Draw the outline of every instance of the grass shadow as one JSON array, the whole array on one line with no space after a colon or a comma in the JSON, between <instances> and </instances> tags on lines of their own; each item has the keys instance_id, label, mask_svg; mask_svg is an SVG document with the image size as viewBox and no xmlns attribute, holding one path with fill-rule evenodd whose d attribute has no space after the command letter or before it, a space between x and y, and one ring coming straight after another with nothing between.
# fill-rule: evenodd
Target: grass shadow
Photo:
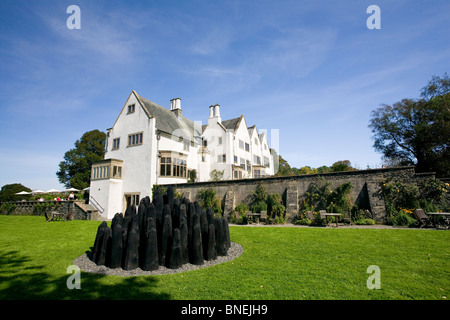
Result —
<instances>
[{"instance_id":1,"label":"grass shadow","mask_svg":"<svg viewBox=\"0 0 450 320\"><path fill-rule=\"evenodd\" d=\"M12 251L0 252L0 264L1 268L0 279L0 300L9 300L13 299L26 300L43 299L66 300L75 299L79 300L90 299L145 299L166 300L171 298L170 294L163 292L158 292L155 290L158 286L158 280L154 277L126 277L122 278L81 272L80 276L81 280L81 289L69 289L67 286L67 281L71 274L57 275L45 272L45 266L31 265L32 261L30 258L22 255L17 251L11 250Z\"/></svg>"}]
</instances>

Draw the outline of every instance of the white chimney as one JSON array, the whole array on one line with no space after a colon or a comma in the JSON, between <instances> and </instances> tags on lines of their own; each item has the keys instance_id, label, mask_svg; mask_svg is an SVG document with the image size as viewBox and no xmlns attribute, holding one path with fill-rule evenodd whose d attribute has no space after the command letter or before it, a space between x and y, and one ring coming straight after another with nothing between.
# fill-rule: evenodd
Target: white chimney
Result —
<instances>
[{"instance_id":1,"label":"white chimney","mask_svg":"<svg viewBox=\"0 0 450 320\"><path fill-rule=\"evenodd\" d=\"M181 117L182 113L181 106L181 99L179 98L175 98L170 100L170 110L174 112L176 116L177 117Z\"/></svg>"},{"instance_id":2,"label":"white chimney","mask_svg":"<svg viewBox=\"0 0 450 320\"><path fill-rule=\"evenodd\" d=\"M218 118L218 120L217 120L220 124L221 120L220 111L220 105L218 104L217 103L214 107L214 116Z\"/></svg>"},{"instance_id":3,"label":"white chimney","mask_svg":"<svg viewBox=\"0 0 450 320\"><path fill-rule=\"evenodd\" d=\"M208 123L221 123L220 110L220 105L218 104L214 105L212 105L208 108L210 108L209 118L208 119Z\"/></svg>"}]
</instances>

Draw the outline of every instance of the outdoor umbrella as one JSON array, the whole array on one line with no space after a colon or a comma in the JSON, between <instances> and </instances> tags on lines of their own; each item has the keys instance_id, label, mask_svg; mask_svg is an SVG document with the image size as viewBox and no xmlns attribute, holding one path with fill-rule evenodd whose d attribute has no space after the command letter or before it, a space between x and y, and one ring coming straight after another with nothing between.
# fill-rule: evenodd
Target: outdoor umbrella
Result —
<instances>
[{"instance_id":1,"label":"outdoor umbrella","mask_svg":"<svg viewBox=\"0 0 450 320\"><path fill-rule=\"evenodd\" d=\"M45 192L46 193L59 193L60 191L56 189L50 189Z\"/></svg>"},{"instance_id":2,"label":"outdoor umbrella","mask_svg":"<svg viewBox=\"0 0 450 320\"><path fill-rule=\"evenodd\" d=\"M32 194L30 192L22 191L15 194L16 195L27 195Z\"/></svg>"}]
</instances>

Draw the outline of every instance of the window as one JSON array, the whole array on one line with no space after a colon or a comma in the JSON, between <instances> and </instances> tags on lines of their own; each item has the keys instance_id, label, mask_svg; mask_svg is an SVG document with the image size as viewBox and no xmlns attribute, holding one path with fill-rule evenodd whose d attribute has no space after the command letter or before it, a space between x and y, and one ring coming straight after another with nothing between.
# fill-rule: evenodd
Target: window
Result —
<instances>
[{"instance_id":1,"label":"window","mask_svg":"<svg viewBox=\"0 0 450 320\"><path fill-rule=\"evenodd\" d=\"M218 145L222 145L222 137L218 137Z\"/></svg>"},{"instance_id":2,"label":"window","mask_svg":"<svg viewBox=\"0 0 450 320\"><path fill-rule=\"evenodd\" d=\"M165 177L177 177L186 178L187 176L186 160L172 155L171 156L167 155L160 158L160 176Z\"/></svg>"},{"instance_id":3,"label":"window","mask_svg":"<svg viewBox=\"0 0 450 320\"><path fill-rule=\"evenodd\" d=\"M122 167L120 166L115 166L114 164L113 169L112 179L113 178L121 178L122 176Z\"/></svg>"},{"instance_id":4,"label":"window","mask_svg":"<svg viewBox=\"0 0 450 320\"><path fill-rule=\"evenodd\" d=\"M253 140L255 141L255 145L258 145L258 139L256 138Z\"/></svg>"},{"instance_id":5,"label":"window","mask_svg":"<svg viewBox=\"0 0 450 320\"><path fill-rule=\"evenodd\" d=\"M131 193L129 194L125 194L126 207L128 208L132 206L132 205L139 206L140 198L140 194L138 193Z\"/></svg>"},{"instance_id":6,"label":"window","mask_svg":"<svg viewBox=\"0 0 450 320\"><path fill-rule=\"evenodd\" d=\"M239 141L239 148L244 149L244 141L240 140Z\"/></svg>"},{"instance_id":7,"label":"window","mask_svg":"<svg viewBox=\"0 0 450 320\"><path fill-rule=\"evenodd\" d=\"M236 156L234 156L234 163L237 164L238 162L238 157Z\"/></svg>"},{"instance_id":8,"label":"window","mask_svg":"<svg viewBox=\"0 0 450 320\"><path fill-rule=\"evenodd\" d=\"M207 147L207 140L205 139L203 140L202 138L202 145L203 147Z\"/></svg>"},{"instance_id":9,"label":"window","mask_svg":"<svg viewBox=\"0 0 450 320\"><path fill-rule=\"evenodd\" d=\"M92 165L91 176L91 180L108 179L122 179L122 169L123 161L114 159L107 159Z\"/></svg>"},{"instance_id":10,"label":"window","mask_svg":"<svg viewBox=\"0 0 450 320\"><path fill-rule=\"evenodd\" d=\"M104 165L102 166L97 166L93 168L93 174L92 178L95 179L108 179L109 177L109 165Z\"/></svg>"},{"instance_id":11,"label":"window","mask_svg":"<svg viewBox=\"0 0 450 320\"><path fill-rule=\"evenodd\" d=\"M111 150L115 150L119 149L120 145L120 138L115 138L117 139L113 139L113 149Z\"/></svg>"},{"instance_id":12,"label":"window","mask_svg":"<svg viewBox=\"0 0 450 320\"><path fill-rule=\"evenodd\" d=\"M143 134L142 132L140 133L130 134L128 137L128 146L130 146L141 145L143 140Z\"/></svg>"},{"instance_id":13,"label":"window","mask_svg":"<svg viewBox=\"0 0 450 320\"><path fill-rule=\"evenodd\" d=\"M250 151L250 147L248 143L245 143L245 151L249 151L248 152Z\"/></svg>"},{"instance_id":14,"label":"window","mask_svg":"<svg viewBox=\"0 0 450 320\"><path fill-rule=\"evenodd\" d=\"M177 158L173 158L173 168L172 175L176 177L183 177L185 178L187 174L186 167L186 160L184 160Z\"/></svg>"},{"instance_id":15,"label":"window","mask_svg":"<svg viewBox=\"0 0 450 320\"><path fill-rule=\"evenodd\" d=\"M223 155L219 155L218 158L218 163L225 163L226 161L226 156L224 153Z\"/></svg>"},{"instance_id":16,"label":"window","mask_svg":"<svg viewBox=\"0 0 450 320\"><path fill-rule=\"evenodd\" d=\"M127 114L134 113L135 111L135 104L132 104L128 106L128 110Z\"/></svg>"},{"instance_id":17,"label":"window","mask_svg":"<svg viewBox=\"0 0 450 320\"><path fill-rule=\"evenodd\" d=\"M240 159L240 164L241 168L245 170L245 159L241 158Z\"/></svg>"},{"instance_id":18,"label":"window","mask_svg":"<svg viewBox=\"0 0 450 320\"><path fill-rule=\"evenodd\" d=\"M233 178L236 179L242 179L242 171L239 169L235 170L233 172Z\"/></svg>"},{"instance_id":19,"label":"window","mask_svg":"<svg viewBox=\"0 0 450 320\"><path fill-rule=\"evenodd\" d=\"M261 165L261 157L254 155L254 161L255 165Z\"/></svg>"},{"instance_id":20,"label":"window","mask_svg":"<svg viewBox=\"0 0 450 320\"><path fill-rule=\"evenodd\" d=\"M254 178L261 178L261 170L254 170Z\"/></svg>"},{"instance_id":21,"label":"window","mask_svg":"<svg viewBox=\"0 0 450 320\"><path fill-rule=\"evenodd\" d=\"M247 171L251 172L251 164L249 160L246 160Z\"/></svg>"},{"instance_id":22,"label":"window","mask_svg":"<svg viewBox=\"0 0 450 320\"><path fill-rule=\"evenodd\" d=\"M265 167L269 167L270 164L269 159L268 157L264 157L264 165Z\"/></svg>"},{"instance_id":23,"label":"window","mask_svg":"<svg viewBox=\"0 0 450 320\"><path fill-rule=\"evenodd\" d=\"M161 176L171 176L171 158L169 157L161 157L160 175Z\"/></svg>"}]
</instances>

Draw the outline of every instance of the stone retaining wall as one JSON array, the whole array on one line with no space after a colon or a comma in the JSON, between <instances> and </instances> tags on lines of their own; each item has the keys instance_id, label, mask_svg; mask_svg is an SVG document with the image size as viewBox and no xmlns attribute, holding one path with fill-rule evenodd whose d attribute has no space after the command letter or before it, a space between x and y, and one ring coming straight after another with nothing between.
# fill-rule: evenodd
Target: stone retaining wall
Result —
<instances>
[{"instance_id":1,"label":"stone retaining wall","mask_svg":"<svg viewBox=\"0 0 450 320\"><path fill-rule=\"evenodd\" d=\"M283 201L287 211L287 221L291 221L298 213L300 204L305 197L305 193L312 183L321 184L326 180L331 183L330 187L333 189L346 182L351 182L353 186L351 196L352 202L362 207L370 208L374 216L375 220L382 223L385 222L385 206L384 201L380 196L380 182L389 177L399 181L411 183L416 183L421 180L435 177L434 173L428 173L416 174L414 167L400 167L398 168L390 168L350 171L321 174L316 174L281 177L272 177L257 179L252 179L230 180L214 182L185 183L175 185L176 190L188 198L192 201L196 199L197 192L201 189L208 188L213 188L216 192L224 207L224 215L227 216L234 210L235 205L242 203L250 204L252 194L258 185L262 183L266 188L268 194L278 193L282 195Z\"/></svg>"},{"instance_id":2,"label":"stone retaining wall","mask_svg":"<svg viewBox=\"0 0 450 320\"><path fill-rule=\"evenodd\" d=\"M77 200L73 201L42 201L44 202L36 201L24 201L8 202L11 204L15 204L15 209L8 215L44 215L44 211L39 213L35 208L37 204L45 204L49 206L45 210L46 213L55 212L65 214L69 212L73 212L73 219L78 220L100 220L97 213L93 213L82 209L82 205L83 201Z\"/></svg>"}]
</instances>

